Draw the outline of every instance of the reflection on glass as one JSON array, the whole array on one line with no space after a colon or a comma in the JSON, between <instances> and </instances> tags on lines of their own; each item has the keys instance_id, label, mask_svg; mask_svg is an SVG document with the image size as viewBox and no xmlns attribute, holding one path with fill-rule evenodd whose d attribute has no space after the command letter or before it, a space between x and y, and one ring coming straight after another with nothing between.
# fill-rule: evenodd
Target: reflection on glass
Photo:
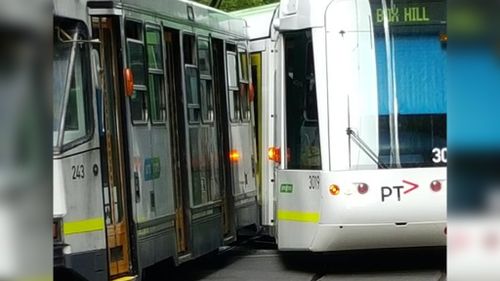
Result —
<instances>
[{"instance_id":1,"label":"reflection on glass","mask_svg":"<svg viewBox=\"0 0 500 281\"><path fill-rule=\"evenodd\" d=\"M447 117L447 103L445 91L446 45L440 41L440 34L446 31L445 13L441 14L439 7L440 3L435 4L435 11L431 14L426 14L426 21L417 21L412 13L398 19L393 17L395 9L405 12L410 11L424 13L429 11L427 5L417 5L411 2L397 3L392 7L383 1L372 2L373 20L375 35L375 48L377 65L379 126L379 161L391 168L445 166L447 161L446 156L447 129L446 125ZM384 18L383 8L386 8L388 18Z\"/></svg>"},{"instance_id":2,"label":"reflection on glass","mask_svg":"<svg viewBox=\"0 0 500 281\"><path fill-rule=\"evenodd\" d=\"M149 29L148 27L146 34L146 38L148 53L148 65L150 69L156 69L161 70L163 67L162 53L161 44L161 38L160 31L155 29Z\"/></svg>"},{"instance_id":3,"label":"reflection on glass","mask_svg":"<svg viewBox=\"0 0 500 281\"><path fill-rule=\"evenodd\" d=\"M199 40L198 43L199 62L199 66L200 74L203 75L211 75L211 65L210 61L209 42L206 40Z\"/></svg>"},{"instance_id":4,"label":"reflection on glass","mask_svg":"<svg viewBox=\"0 0 500 281\"><path fill-rule=\"evenodd\" d=\"M132 70L134 79L134 85L145 85L145 76L144 53L144 47L142 43L133 41L128 41L128 47L129 65Z\"/></svg>"},{"instance_id":5,"label":"reflection on glass","mask_svg":"<svg viewBox=\"0 0 500 281\"><path fill-rule=\"evenodd\" d=\"M88 112L90 106L84 81L83 73L82 54L84 46L80 45L75 50L75 59L72 71L73 71L70 86L64 128L64 136L62 146L85 137L90 129L90 124L87 124ZM53 146L57 145L60 123L60 115L62 111L67 74L71 49L71 44L65 44L59 43L54 45L53 64L53 74L54 112L53 119L54 137Z\"/></svg>"},{"instance_id":6,"label":"reflection on glass","mask_svg":"<svg viewBox=\"0 0 500 281\"><path fill-rule=\"evenodd\" d=\"M321 160L319 132L319 125L317 120L312 117L317 114L316 93L316 89L313 82L314 76L314 58L312 54L312 43L310 40L310 30L286 34L285 39L286 105L286 138L289 157L287 164L287 169L321 169Z\"/></svg>"}]
</instances>

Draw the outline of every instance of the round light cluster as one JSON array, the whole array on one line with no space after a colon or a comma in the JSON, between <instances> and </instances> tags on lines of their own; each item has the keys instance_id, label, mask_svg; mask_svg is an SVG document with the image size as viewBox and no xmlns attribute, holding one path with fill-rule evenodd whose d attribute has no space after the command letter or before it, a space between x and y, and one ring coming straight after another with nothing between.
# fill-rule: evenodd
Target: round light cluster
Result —
<instances>
[{"instance_id":1,"label":"round light cluster","mask_svg":"<svg viewBox=\"0 0 500 281\"><path fill-rule=\"evenodd\" d=\"M359 183L357 188L359 193L361 194L365 194L367 193L369 188L367 184L365 183Z\"/></svg>"},{"instance_id":2,"label":"round light cluster","mask_svg":"<svg viewBox=\"0 0 500 281\"><path fill-rule=\"evenodd\" d=\"M442 186L441 182L437 180L433 180L435 181L432 181L430 185L432 191L437 192L441 190Z\"/></svg>"}]
</instances>

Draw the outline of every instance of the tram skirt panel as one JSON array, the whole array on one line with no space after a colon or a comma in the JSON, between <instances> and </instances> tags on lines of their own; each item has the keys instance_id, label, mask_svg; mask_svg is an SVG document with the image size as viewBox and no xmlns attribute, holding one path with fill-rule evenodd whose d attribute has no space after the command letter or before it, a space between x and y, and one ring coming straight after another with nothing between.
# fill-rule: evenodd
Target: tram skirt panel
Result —
<instances>
[{"instance_id":1,"label":"tram skirt panel","mask_svg":"<svg viewBox=\"0 0 500 281\"><path fill-rule=\"evenodd\" d=\"M276 216L277 222L277 241L279 250L309 250L316 234L319 221L320 221L320 201L321 195L319 185L319 181L321 172L317 171L281 170L276 174L278 175Z\"/></svg>"}]
</instances>

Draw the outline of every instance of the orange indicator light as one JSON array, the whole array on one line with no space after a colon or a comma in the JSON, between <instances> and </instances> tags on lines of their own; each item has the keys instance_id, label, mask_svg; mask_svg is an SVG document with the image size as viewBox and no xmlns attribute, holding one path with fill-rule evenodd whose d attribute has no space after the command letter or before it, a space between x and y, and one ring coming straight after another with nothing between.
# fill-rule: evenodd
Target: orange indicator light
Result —
<instances>
[{"instance_id":1,"label":"orange indicator light","mask_svg":"<svg viewBox=\"0 0 500 281\"><path fill-rule=\"evenodd\" d=\"M330 194L335 196L340 194L340 189L337 185L333 184L329 186L329 190Z\"/></svg>"},{"instance_id":2,"label":"orange indicator light","mask_svg":"<svg viewBox=\"0 0 500 281\"><path fill-rule=\"evenodd\" d=\"M238 162L240 159L240 155L238 151L239 150L234 149L232 150L231 150L229 154L229 158L231 162Z\"/></svg>"},{"instance_id":3,"label":"orange indicator light","mask_svg":"<svg viewBox=\"0 0 500 281\"><path fill-rule=\"evenodd\" d=\"M280 163L280 148L276 147L270 147L268 150L268 159L277 163Z\"/></svg>"}]
</instances>

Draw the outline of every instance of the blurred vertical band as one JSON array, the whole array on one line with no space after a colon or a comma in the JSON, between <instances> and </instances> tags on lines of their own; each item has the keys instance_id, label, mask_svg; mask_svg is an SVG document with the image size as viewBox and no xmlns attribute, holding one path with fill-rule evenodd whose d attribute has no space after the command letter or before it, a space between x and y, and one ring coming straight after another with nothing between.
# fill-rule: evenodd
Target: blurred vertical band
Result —
<instances>
[{"instance_id":1,"label":"blurred vertical band","mask_svg":"<svg viewBox=\"0 0 500 281\"><path fill-rule=\"evenodd\" d=\"M52 198L51 183L52 179L51 158L51 136L50 129L51 103L50 87L52 79L50 63L51 54L50 43L52 7L49 1L11 0L2 0L0 4L0 280L51 280L51 220Z\"/></svg>"},{"instance_id":2,"label":"blurred vertical band","mask_svg":"<svg viewBox=\"0 0 500 281\"><path fill-rule=\"evenodd\" d=\"M448 48L449 52L448 71L448 131L448 178L449 182L448 197L448 280L500 280L500 242L499 220L500 202L500 37L500 17L500 1L494 0L481 1L476 0L464 1L450 0L448 4L449 34Z\"/></svg>"}]
</instances>

